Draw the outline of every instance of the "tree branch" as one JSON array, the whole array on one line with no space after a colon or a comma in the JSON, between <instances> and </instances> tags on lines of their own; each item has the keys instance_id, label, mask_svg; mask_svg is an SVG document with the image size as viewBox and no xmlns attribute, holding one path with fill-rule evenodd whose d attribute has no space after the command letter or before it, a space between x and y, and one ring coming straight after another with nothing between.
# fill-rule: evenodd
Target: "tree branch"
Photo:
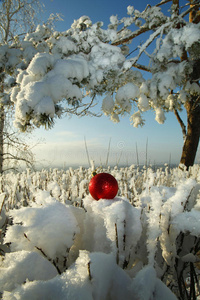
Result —
<instances>
[{"instance_id":1,"label":"tree branch","mask_svg":"<svg viewBox=\"0 0 200 300\"><path fill-rule=\"evenodd\" d=\"M2 154L4 162L6 160L7 160L23 161L24 162L28 165L30 165L33 169L34 167L33 161L32 163L30 160L29 160L25 158L14 155L8 152Z\"/></svg>"},{"instance_id":2,"label":"tree branch","mask_svg":"<svg viewBox=\"0 0 200 300\"><path fill-rule=\"evenodd\" d=\"M141 70L146 71L151 73L151 72L150 68L147 67L143 65L136 63L131 66Z\"/></svg>"},{"instance_id":3,"label":"tree branch","mask_svg":"<svg viewBox=\"0 0 200 300\"><path fill-rule=\"evenodd\" d=\"M128 36L117 40L113 42L112 41L112 46L113 45L117 46L128 42L138 36L148 31L153 30L158 26L156 25L155 25L150 28L145 24L137 30L132 33ZM180 15L181 18L183 18L195 8L200 7L200 5L199 3L195 3L193 7L188 8L186 11L181 14ZM167 1L162 1L158 4L155 6L159 6L169 2L173 0L165 0Z\"/></svg>"},{"instance_id":4,"label":"tree branch","mask_svg":"<svg viewBox=\"0 0 200 300\"><path fill-rule=\"evenodd\" d=\"M158 36L163 32L166 27L170 26L170 22L166 23L165 23L159 27L156 31L153 32L143 45L140 50L138 55L136 55L138 56L132 59L133 60L133 64L135 64L139 59L142 54L146 49L157 37Z\"/></svg>"},{"instance_id":5,"label":"tree branch","mask_svg":"<svg viewBox=\"0 0 200 300\"><path fill-rule=\"evenodd\" d=\"M166 1L162 0L162 1L154 6L158 7L162 5L172 1L173 0L164 0Z\"/></svg>"},{"instance_id":6,"label":"tree branch","mask_svg":"<svg viewBox=\"0 0 200 300\"><path fill-rule=\"evenodd\" d=\"M21 2L19 2L18 7L16 10L11 13L10 14L11 19L15 14L16 14L23 8L25 7L25 4L21 4Z\"/></svg>"},{"instance_id":7,"label":"tree branch","mask_svg":"<svg viewBox=\"0 0 200 300\"><path fill-rule=\"evenodd\" d=\"M92 97L91 101L88 103L83 104L76 106L72 108L67 108L63 111L68 114L72 114L76 115L80 117L87 115L96 116L94 117L99 117L103 114L98 114L88 110L96 105L95 103L94 105L95 96L96 98L96 92ZM78 110L79 108L79 112Z\"/></svg>"},{"instance_id":8,"label":"tree branch","mask_svg":"<svg viewBox=\"0 0 200 300\"><path fill-rule=\"evenodd\" d=\"M111 45L115 45L115 46L125 43L129 42L132 38L133 39L138 36L141 35L141 34L151 30L155 28L157 26L152 27L151 29L145 25L144 25L138 29L128 36L124 38L119 39L111 43Z\"/></svg>"},{"instance_id":9,"label":"tree branch","mask_svg":"<svg viewBox=\"0 0 200 300\"><path fill-rule=\"evenodd\" d=\"M181 127L183 136L183 138L184 140L187 134L186 129L186 127L177 110L175 109L173 110L176 117Z\"/></svg>"},{"instance_id":10,"label":"tree branch","mask_svg":"<svg viewBox=\"0 0 200 300\"><path fill-rule=\"evenodd\" d=\"M195 9L193 8L197 8L200 7L200 4L199 3L195 3L197 4L194 4L194 6L189 8L184 12L181 14L180 15L181 18L183 18L189 13L193 10Z\"/></svg>"}]
</instances>

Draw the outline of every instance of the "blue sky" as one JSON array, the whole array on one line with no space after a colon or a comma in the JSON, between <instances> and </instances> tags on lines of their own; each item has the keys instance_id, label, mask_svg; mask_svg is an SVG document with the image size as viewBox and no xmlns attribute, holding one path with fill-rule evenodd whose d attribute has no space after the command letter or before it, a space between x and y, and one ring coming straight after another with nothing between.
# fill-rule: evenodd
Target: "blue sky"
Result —
<instances>
[{"instance_id":1,"label":"blue sky","mask_svg":"<svg viewBox=\"0 0 200 300\"><path fill-rule=\"evenodd\" d=\"M95 160L95 165L105 164L107 156L107 151L110 140L109 164L114 164L118 163L128 165L136 163L136 142L137 144L139 160L141 164L145 163L146 157L146 143L148 138L148 160L153 164L157 164L169 162L170 155L172 163L178 163L181 155L183 140L180 127L173 113L166 114L167 119L164 125L160 125L154 120L155 116L153 112L144 113L146 120L146 125L142 128L135 128L129 124L129 116L122 118L119 124L112 123L107 117L103 116L99 118L91 117L85 117L79 118L75 116L57 121L53 129L46 131L43 129L36 129L34 133L35 139L43 140L35 149L36 159L41 161L44 167L48 166L57 167L69 166L88 165L85 148L84 137L86 138L88 150L91 159ZM129 0L103 0L99 1L89 0L44 0L45 7L46 11L43 17L45 20L52 12L62 14L63 22L56 23L56 30L63 31L69 29L74 20L83 15L88 15L93 22L99 21L103 21L106 26L109 22L109 17L116 14L120 17L126 16L127 6L132 5L137 9L141 10L145 8L147 3L156 4L156 0L131 1ZM198 163L200 159L200 154L198 151L197 158ZM101 105L99 104L96 109L101 109ZM98 102L101 103L101 97ZM184 113L183 117L185 121Z\"/></svg>"}]
</instances>

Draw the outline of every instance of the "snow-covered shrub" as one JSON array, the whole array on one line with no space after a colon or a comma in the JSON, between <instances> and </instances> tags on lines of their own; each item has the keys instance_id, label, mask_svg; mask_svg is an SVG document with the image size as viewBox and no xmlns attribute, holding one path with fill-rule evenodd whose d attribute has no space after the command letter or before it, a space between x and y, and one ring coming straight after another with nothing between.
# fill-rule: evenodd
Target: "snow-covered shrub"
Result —
<instances>
[{"instance_id":1,"label":"snow-covered shrub","mask_svg":"<svg viewBox=\"0 0 200 300\"><path fill-rule=\"evenodd\" d=\"M65 170L45 170L31 173L29 170L15 177L10 174L2 175L1 180L1 193L2 205L0 221L7 218L8 222L0 222L2 229L0 271L0 290L3 299L91 299L120 300L124 299L147 300L195 299L198 294L199 279L200 221L200 167L196 165L188 171L182 172L178 168L172 169L167 168L154 170L150 168L139 169L133 166L125 168L109 168L109 172L119 181L119 195L112 200L102 199L96 202L88 193L88 184L91 177L91 170L82 168Z\"/></svg>"}]
</instances>

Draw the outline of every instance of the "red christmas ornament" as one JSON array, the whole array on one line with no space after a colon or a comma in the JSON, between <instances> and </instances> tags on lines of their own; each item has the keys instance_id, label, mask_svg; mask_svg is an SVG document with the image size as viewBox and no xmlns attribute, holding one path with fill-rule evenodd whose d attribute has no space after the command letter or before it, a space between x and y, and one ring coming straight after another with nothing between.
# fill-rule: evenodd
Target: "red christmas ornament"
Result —
<instances>
[{"instance_id":1,"label":"red christmas ornament","mask_svg":"<svg viewBox=\"0 0 200 300\"><path fill-rule=\"evenodd\" d=\"M95 200L104 199L112 199L117 195L118 189L118 184L116 179L111 175L107 173L98 173L100 174L96 174L91 180L89 184L89 191L91 195Z\"/></svg>"}]
</instances>

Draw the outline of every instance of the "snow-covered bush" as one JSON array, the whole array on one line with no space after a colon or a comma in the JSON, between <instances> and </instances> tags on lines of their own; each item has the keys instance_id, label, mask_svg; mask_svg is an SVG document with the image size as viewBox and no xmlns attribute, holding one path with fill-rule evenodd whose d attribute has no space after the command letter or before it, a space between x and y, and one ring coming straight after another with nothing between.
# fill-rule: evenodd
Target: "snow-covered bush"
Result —
<instances>
[{"instance_id":1,"label":"snow-covered bush","mask_svg":"<svg viewBox=\"0 0 200 300\"><path fill-rule=\"evenodd\" d=\"M118 180L119 188L118 195L112 200L103 199L96 201L88 194L88 184L91 177L91 169L84 168L64 170L44 170L36 172L27 171L15 176L11 173L1 176L0 187L1 212L0 219L1 230L0 290L3 299L106 299L138 299L153 300L167 299L195 299L199 293L199 278L200 220L200 167L196 165L188 171L182 171L177 168L168 170L169 168L153 170L152 168L142 169L132 166L125 168L111 168L101 170L110 172Z\"/></svg>"}]
</instances>

